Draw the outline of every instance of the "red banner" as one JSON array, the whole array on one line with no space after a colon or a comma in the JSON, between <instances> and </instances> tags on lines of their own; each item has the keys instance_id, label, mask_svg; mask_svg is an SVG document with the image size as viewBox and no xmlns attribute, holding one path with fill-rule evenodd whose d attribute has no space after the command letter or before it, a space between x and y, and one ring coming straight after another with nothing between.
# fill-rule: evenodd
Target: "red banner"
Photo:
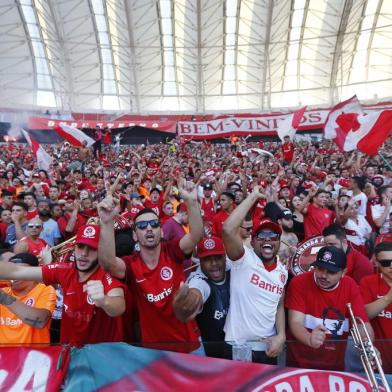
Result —
<instances>
[{"instance_id":1,"label":"red banner","mask_svg":"<svg viewBox=\"0 0 392 392\"><path fill-rule=\"evenodd\" d=\"M61 346L53 346L44 348L18 347L0 347L0 391L31 391L50 392L58 391L63 381L69 360L68 353L68 349ZM59 360L61 354L61 360Z\"/></svg>"},{"instance_id":2,"label":"red banner","mask_svg":"<svg viewBox=\"0 0 392 392\"><path fill-rule=\"evenodd\" d=\"M106 122L104 121L62 120L38 117L29 117L28 129L37 129L41 130L48 129L52 129L57 126L64 125L68 125L77 128L94 128L98 125L101 129L106 127L110 129L125 128L137 126L156 130L161 132L176 133L176 122L172 121L142 121L128 122L120 121Z\"/></svg>"}]
</instances>

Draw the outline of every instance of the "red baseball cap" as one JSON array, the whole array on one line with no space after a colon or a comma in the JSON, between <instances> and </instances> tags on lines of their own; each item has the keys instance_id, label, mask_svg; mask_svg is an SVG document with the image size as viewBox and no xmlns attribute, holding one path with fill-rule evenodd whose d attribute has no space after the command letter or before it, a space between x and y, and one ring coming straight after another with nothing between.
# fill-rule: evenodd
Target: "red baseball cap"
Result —
<instances>
[{"instance_id":1,"label":"red baseball cap","mask_svg":"<svg viewBox=\"0 0 392 392\"><path fill-rule=\"evenodd\" d=\"M75 243L78 244L83 244L88 246L94 249L98 249L99 238L100 234L100 226L98 225L84 225L78 229L76 236L76 240Z\"/></svg>"},{"instance_id":2,"label":"red baseball cap","mask_svg":"<svg viewBox=\"0 0 392 392\"><path fill-rule=\"evenodd\" d=\"M279 234L279 236L282 232L282 230L280 226L269 219L264 219L260 221L259 225L255 228L254 233L258 233L260 230L265 229L270 229Z\"/></svg>"},{"instance_id":3,"label":"red baseball cap","mask_svg":"<svg viewBox=\"0 0 392 392\"><path fill-rule=\"evenodd\" d=\"M206 237L204 238L198 243L197 248L197 257L202 258L213 255L225 255L225 251L222 239L218 237L212 236L214 237Z\"/></svg>"}]
</instances>

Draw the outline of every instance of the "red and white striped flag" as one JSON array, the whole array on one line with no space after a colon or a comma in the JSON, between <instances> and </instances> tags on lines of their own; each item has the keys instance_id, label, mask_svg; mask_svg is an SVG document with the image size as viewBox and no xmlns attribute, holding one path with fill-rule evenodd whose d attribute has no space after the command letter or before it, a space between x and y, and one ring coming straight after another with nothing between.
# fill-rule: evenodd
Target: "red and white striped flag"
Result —
<instances>
[{"instance_id":1,"label":"red and white striped flag","mask_svg":"<svg viewBox=\"0 0 392 392\"><path fill-rule=\"evenodd\" d=\"M37 163L39 169L44 169L42 170L48 171L52 163L53 159L37 141L28 134L25 130L21 129L23 135L30 146L36 159Z\"/></svg>"},{"instance_id":2,"label":"red and white striped flag","mask_svg":"<svg viewBox=\"0 0 392 392\"><path fill-rule=\"evenodd\" d=\"M285 136L290 136L291 141L292 141L295 135L302 118L306 110L306 107L304 107L289 115L285 116L285 119L278 122L277 134L281 141L283 141Z\"/></svg>"},{"instance_id":3,"label":"red and white striped flag","mask_svg":"<svg viewBox=\"0 0 392 392\"><path fill-rule=\"evenodd\" d=\"M54 129L59 135L65 139L72 145L77 147L81 147L83 145L83 141L87 141L87 147L90 147L95 142L94 139L93 139L77 128L67 125L63 124L59 124L61 125L54 127Z\"/></svg>"},{"instance_id":4,"label":"red and white striped flag","mask_svg":"<svg viewBox=\"0 0 392 392\"><path fill-rule=\"evenodd\" d=\"M327 118L324 128L324 138L331 139L344 151L352 151L357 149L368 155L376 155L380 147L392 131L392 110L388 110L372 111L368 113L364 113L356 95L348 100L340 103L333 108Z\"/></svg>"}]
</instances>

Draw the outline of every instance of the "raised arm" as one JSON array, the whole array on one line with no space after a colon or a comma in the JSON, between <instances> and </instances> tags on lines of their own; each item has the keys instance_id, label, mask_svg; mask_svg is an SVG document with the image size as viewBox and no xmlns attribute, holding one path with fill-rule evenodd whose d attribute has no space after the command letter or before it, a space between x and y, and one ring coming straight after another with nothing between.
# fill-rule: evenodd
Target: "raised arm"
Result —
<instances>
[{"instance_id":1,"label":"raised arm","mask_svg":"<svg viewBox=\"0 0 392 392\"><path fill-rule=\"evenodd\" d=\"M16 263L10 262L0 262L0 279L5 280L14 280L31 281L42 282L43 278L42 273L42 267L32 267L22 266Z\"/></svg>"},{"instance_id":2,"label":"raised arm","mask_svg":"<svg viewBox=\"0 0 392 392\"><path fill-rule=\"evenodd\" d=\"M258 185L253 190L248 196L240 205L235 208L223 225L222 237L226 251L227 256L233 261L237 260L242 257L244 253L244 249L242 240L239 233L239 229L242 222L246 216L248 212L252 207L259 199L265 197L260 193Z\"/></svg>"},{"instance_id":3,"label":"raised arm","mask_svg":"<svg viewBox=\"0 0 392 392\"><path fill-rule=\"evenodd\" d=\"M101 229L98 250L98 260L100 265L113 276L122 280L125 276L126 269L124 261L120 258L117 258L115 254L114 218L118 210L118 202L112 196L109 189L107 189L108 192L106 197L97 206L98 213L100 220L100 225Z\"/></svg>"},{"instance_id":4,"label":"raised arm","mask_svg":"<svg viewBox=\"0 0 392 392\"><path fill-rule=\"evenodd\" d=\"M188 233L181 238L179 245L182 250L185 254L191 254L198 242L202 239L203 235L203 223L197 196L197 190L193 182L186 182L185 180L181 179L178 184L179 190L181 196L184 200L186 204L188 211L188 216L190 229Z\"/></svg>"}]
</instances>

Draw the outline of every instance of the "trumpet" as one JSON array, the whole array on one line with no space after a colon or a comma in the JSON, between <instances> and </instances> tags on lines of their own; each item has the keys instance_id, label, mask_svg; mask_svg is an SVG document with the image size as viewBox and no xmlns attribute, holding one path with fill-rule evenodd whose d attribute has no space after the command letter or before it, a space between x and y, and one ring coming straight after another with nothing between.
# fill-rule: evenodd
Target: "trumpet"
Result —
<instances>
[{"instance_id":1,"label":"trumpet","mask_svg":"<svg viewBox=\"0 0 392 392\"><path fill-rule=\"evenodd\" d=\"M387 381L379 358L376 350L372 342L364 322L361 318L354 315L351 303L347 303L347 306L351 321L351 325L350 332L352 336L355 348L359 351L361 361L371 388L371 390L375 392L380 391L380 387L383 387L386 392L391 392ZM378 382L375 373L375 368L379 375L381 386ZM363 339L359 326L362 327L366 340Z\"/></svg>"}]
</instances>

